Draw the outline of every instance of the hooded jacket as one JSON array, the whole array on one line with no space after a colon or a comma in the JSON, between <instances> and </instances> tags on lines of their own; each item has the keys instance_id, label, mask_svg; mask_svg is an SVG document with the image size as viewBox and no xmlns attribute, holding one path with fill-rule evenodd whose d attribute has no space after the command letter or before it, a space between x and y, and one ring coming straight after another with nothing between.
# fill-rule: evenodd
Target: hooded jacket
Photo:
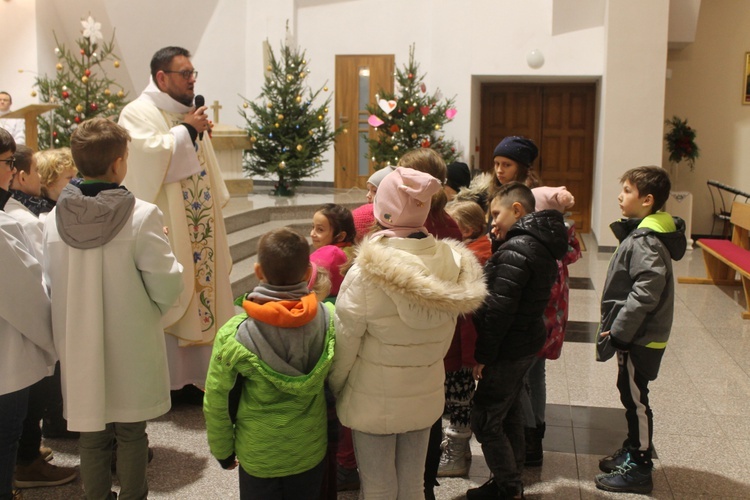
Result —
<instances>
[{"instance_id":1,"label":"hooded jacket","mask_svg":"<svg viewBox=\"0 0 750 500\"><path fill-rule=\"evenodd\" d=\"M374 237L363 242L353 265L346 275L337 299L336 308L337 345L330 377L330 386L337 398L337 413L342 424L355 430L375 434L394 434L429 428L442 414L444 406L444 375L443 360L452 339L458 315L470 313L480 305L486 293L481 268L473 254L459 242L428 237L420 239Z\"/></svg>"},{"instance_id":2,"label":"hooded jacket","mask_svg":"<svg viewBox=\"0 0 750 500\"><path fill-rule=\"evenodd\" d=\"M326 410L324 383L332 361L334 344L333 306L319 304L312 293L297 300L273 300L260 304L247 300L242 303L247 313L236 316L221 328L215 340L207 378L204 405L209 445L212 453L221 462L235 455L246 472L259 478L281 477L302 473L317 465L324 457L327 449ZM230 393L238 377L243 377L241 395L234 425L230 415Z\"/></svg>"},{"instance_id":3,"label":"hooded jacket","mask_svg":"<svg viewBox=\"0 0 750 500\"><path fill-rule=\"evenodd\" d=\"M53 336L61 364L64 411L70 430L90 432L103 430L109 422L138 422L161 416L170 408L169 385L164 336L160 320L176 300L182 288L182 268L175 258L163 230L162 214L155 205L135 199L132 194L114 184L96 182L79 186L67 185L63 190L57 204L46 220L43 243L43 267L52 300Z\"/></svg>"},{"instance_id":4,"label":"hooded jacket","mask_svg":"<svg viewBox=\"0 0 750 500\"><path fill-rule=\"evenodd\" d=\"M612 223L610 227L620 243L610 262L602 294L601 307L601 321L598 333L610 331L609 337L597 337L597 359L603 361L610 358L617 349L630 351L632 360L639 370L651 380L656 378L663 353L670 334L674 310L674 279L671 260L681 260L686 250L685 225L684 221L665 212L659 212L640 219L625 219Z\"/></svg>"},{"instance_id":5,"label":"hooded jacket","mask_svg":"<svg viewBox=\"0 0 750 500\"><path fill-rule=\"evenodd\" d=\"M530 213L520 218L508 231L505 240L485 265L485 275L489 292L484 304L474 316L478 336L474 359L479 363L487 365L499 359L513 360L536 353L540 350L546 340L546 330L543 319L543 314L549 300L551 288L558 275L557 260L562 258L567 251L567 233L562 214L554 209Z\"/></svg>"}]
</instances>

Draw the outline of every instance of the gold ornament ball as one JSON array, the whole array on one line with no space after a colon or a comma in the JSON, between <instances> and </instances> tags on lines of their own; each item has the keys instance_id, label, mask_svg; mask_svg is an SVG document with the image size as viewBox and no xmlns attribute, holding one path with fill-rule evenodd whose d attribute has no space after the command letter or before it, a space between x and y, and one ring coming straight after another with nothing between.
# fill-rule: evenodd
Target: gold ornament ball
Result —
<instances>
[{"instance_id":1,"label":"gold ornament ball","mask_svg":"<svg viewBox=\"0 0 750 500\"><path fill-rule=\"evenodd\" d=\"M327 114L329 110L327 107L325 108L324 109L324 113L325 113Z\"/></svg>"},{"instance_id":2,"label":"gold ornament ball","mask_svg":"<svg viewBox=\"0 0 750 500\"><path fill-rule=\"evenodd\" d=\"M411 136L412 139L417 139L418 135L415 133L414 132Z\"/></svg>"},{"instance_id":3,"label":"gold ornament ball","mask_svg":"<svg viewBox=\"0 0 750 500\"><path fill-rule=\"evenodd\" d=\"M348 129L346 128L344 128L342 132L345 134L348 134Z\"/></svg>"},{"instance_id":4,"label":"gold ornament ball","mask_svg":"<svg viewBox=\"0 0 750 500\"><path fill-rule=\"evenodd\" d=\"M76 106L75 110L79 113L83 112L84 108L83 105L80 104Z\"/></svg>"},{"instance_id":5,"label":"gold ornament ball","mask_svg":"<svg viewBox=\"0 0 750 500\"><path fill-rule=\"evenodd\" d=\"M302 64L306 64L306 60L304 58L302 61Z\"/></svg>"},{"instance_id":6,"label":"gold ornament ball","mask_svg":"<svg viewBox=\"0 0 750 500\"><path fill-rule=\"evenodd\" d=\"M279 128L280 126L281 125L277 122L276 124L275 122L275 128Z\"/></svg>"},{"instance_id":7,"label":"gold ornament ball","mask_svg":"<svg viewBox=\"0 0 750 500\"><path fill-rule=\"evenodd\" d=\"M289 75L286 75L286 78L288 82L291 82L293 80L293 76L291 74L287 74Z\"/></svg>"},{"instance_id":8,"label":"gold ornament ball","mask_svg":"<svg viewBox=\"0 0 750 500\"><path fill-rule=\"evenodd\" d=\"M268 108L272 108L273 107L273 103L269 102L267 105Z\"/></svg>"},{"instance_id":9,"label":"gold ornament ball","mask_svg":"<svg viewBox=\"0 0 750 500\"><path fill-rule=\"evenodd\" d=\"M85 84L89 81L89 77L88 77L85 75L81 77L81 81Z\"/></svg>"},{"instance_id":10,"label":"gold ornament ball","mask_svg":"<svg viewBox=\"0 0 750 500\"><path fill-rule=\"evenodd\" d=\"M318 120L321 121L323 120L323 116L322 115L318 115Z\"/></svg>"},{"instance_id":11,"label":"gold ornament ball","mask_svg":"<svg viewBox=\"0 0 750 500\"><path fill-rule=\"evenodd\" d=\"M57 71L62 71L63 69L63 65L61 63L57 63L56 66Z\"/></svg>"},{"instance_id":12,"label":"gold ornament ball","mask_svg":"<svg viewBox=\"0 0 750 500\"><path fill-rule=\"evenodd\" d=\"M111 110L115 109L115 104L111 102L109 104L108 102L107 108Z\"/></svg>"},{"instance_id":13,"label":"gold ornament ball","mask_svg":"<svg viewBox=\"0 0 750 500\"><path fill-rule=\"evenodd\" d=\"M398 145L394 145L393 148L394 151L398 151L399 149Z\"/></svg>"},{"instance_id":14,"label":"gold ornament ball","mask_svg":"<svg viewBox=\"0 0 750 500\"><path fill-rule=\"evenodd\" d=\"M296 147L297 151L301 151L300 152L303 150L303 146L301 145L297 145Z\"/></svg>"},{"instance_id":15,"label":"gold ornament ball","mask_svg":"<svg viewBox=\"0 0 750 500\"><path fill-rule=\"evenodd\" d=\"M251 136L250 139L251 143L255 143L257 140L257 138L255 136Z\"/></svg>"},{"instance_id":16,"label":"gold ornament ball","mask_svg":"<svg viewBox=\"0 0 750 500\"><path fill-rule=\"evenodd\" d=\"M283 161L282 160L279 164L279 169L282 169L283 170L286 166L285 162Z\"/></svg>"},{"instance_id":17,"label":"gold ornament ball","mask_svg":"<svg viewBox=\"0 0 750 500\"><path fill-rule=\"evenodd\" d=\"M119 68L120 66L120 62L119 60L115 60L113 63L113 64L115 68Z\"/></svg>"},{"instance_id":18,"label":"gold ornament ball","mask_svg":"<svg viewBox=\"0 0 750 500\"><path fill-rule=\"evenodd\" d=\"M244 107L242 108L248 108L248 106L249 106L247 102L243 102L242 106Z\"/></svg>"},{"instance_id":19,"label":"gold ornament ball","mask_svg":"<svg viewBox=\"0 0 750 500\"><path fill-rule=\"evenodd\" d=\"M104 92L103 92L105 96L109 96L111 93L112 92L108 89L105 89Z\"/></svg>"},{"instance_id":20,"label":"gold ornament ball","mask_svg":"<svg viewBox=\"0 0 750 500\"><path fill-rule=\"evenodd\" d=\"M295 101L296 103L300 103L301 101L302 100L300 95L299 95L295 97Z\"/></svg>"},{"instance_id":21,"label":"gold ornament ball","mask_svg":"<svg viewBox=\"0 0 750 500\"><path fill-rule=\"evenodd\" d=\"M314 133L314 132L313 130L309 130L309 134L311 137Z\"/></svg>"},{"instance_id":22,"label":"gold ornament ball","mask_svg":"<svg viewBox=\"0 0 750 500\"><path fill-rule=\"evenodd\" d=\"M283 114L279 114L277 117L280 121L284 119L284 115Z\"/></svg>"},{"instance_id":23,"label":"gold ornament ball","mask_svg":"<svg viewBox=\"0 0 750 500\"><path fill-rule=\"evenodd\" d=\"M329 90L327 86L326 86L322 89L326 92Z\"/></svg>"},{"instance_id":24,"label":"gold ornament ball","mask_svg":"<svg viewBox=\"0 0 750 500\"><path fill-rule=\"evenodd\" d=\"M305 72L303 71L301 72L300 72L299 76L301 79L305 77Z\"/></svg>"},{"instance_id":25,"label":"gold ornament ball","mask_svg":"<svg viewBox=\"0 0 750 500\"><path fill-rule=\"evenodd\" d=\"M36 91L32 91L30 95L32 96L30 97L35 97L37 96L37 92Z\"/></svg>"},{"instance_id":26,"label":"gold ornament ball","mask_svg":"<svg viewBox=\"0 0 750 500\"><path fill-rule=\"evenodd\" d=\"M118 91L117 96L117 97L121 98L125 95L123 91L121 90L122 91Z\"/></svg>"},{"instance_id":27,"label":"gold ornament ball","mask_svg":"<svg viewBox=\"0 0 750 500\"><path fill-rule=\"evenodd\" d=\"M270 72L271 70L272 72L272 66L270 65L268 65L266 69L266 70Z\"/></svg>"},{"instance_id":28,"label":"gold ornament ball","mask_svg":"<svg viewBox=\"0 0 750 500\"><path fill-rule=\"evenodd\" d=\"M438 124L436 124L434 128L436 129L434 130L440 130L441 126Z\"/></svg>"}]
</instances>

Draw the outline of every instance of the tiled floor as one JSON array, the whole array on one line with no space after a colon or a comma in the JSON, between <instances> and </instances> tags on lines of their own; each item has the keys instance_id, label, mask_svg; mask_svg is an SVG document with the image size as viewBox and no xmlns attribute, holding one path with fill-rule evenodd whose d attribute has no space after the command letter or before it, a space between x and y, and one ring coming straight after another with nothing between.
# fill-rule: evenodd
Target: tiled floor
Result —
<instances>
[{"instance_id":1,"label":"tiled floor","mask_svg":"<svg viewBox=\"0 0 750 500\"><path fill-rule=\"evenodd\" d=\"M745 301L739 288L678 284L674 327L658 379L651 384L651 397L655 418L654 441L657 453L653 498L750 498L750 469L744 463L750 448L750 321L740 319ZM593 341L599 314L598 302L610 254L597 252L593 238L583 235L587 249L582 259L571 267L570 329L561 358L547 363L548 426L543 467L524 471L527 498L581 499L605 497L625 498L629 495L606 494L594 488L593 478L598 472L598 458L618 448L625 436L625 422L615 386L616 362L596 363ZM235 473L223 471L208 453L200 408L181 406L149 425L149 434L157 456L149 467L150 498L201 499L237 498ZM259 193L247 199L232 199L226 215L243 210L249 202L255 207L363 200L363 191L354 190L334 196L304 192L294 199L279 199ZM439 499L463 499L466 489L482 483L490 476L477 442L473 442L473 464L469 478L445 478L436 490ZM80 480L66 487L30 490L24 493L27 499L49 499L78 498L81 494ZM676 275L705 276L700 250L692 250L675 267ZM76 464L78 459L74 442L51 441L56 453L55 463ZM356 499L357 492L339 494L341 499Z\"/></svg>"}]
</instances>

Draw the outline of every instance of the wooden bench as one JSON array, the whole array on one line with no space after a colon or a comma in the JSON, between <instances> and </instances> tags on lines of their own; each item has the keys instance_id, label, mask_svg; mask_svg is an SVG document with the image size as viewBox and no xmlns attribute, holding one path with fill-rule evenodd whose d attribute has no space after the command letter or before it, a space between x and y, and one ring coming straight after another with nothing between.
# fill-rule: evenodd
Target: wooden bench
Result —
<instances>
[{"instance_id":1,"label":"wooden bench","mask_svg":"<svg viewBox=\"0 0 750 500\"><path fill-rule=\"evenodd\" d=\"M678 283L693 284L711 284L721 286L737 286L742 285L746 302L746 309L742 314L743 319L750 319L750 242L749 238L750 224L750 204L734 202L732 206L730 220L733 227L731 240L706 238L700 239L695 244L702 249L707 278L683 277L678 277ZM739 273L740 279L735 278Z\"/></svg>"},{"instance_id":2,"label":"wooden bench","mask_svg":"<svg viewBox=\"0 0 750 500\"><path fill-rule=\"evenodd\" d=\"M718 220L722 226L722 237L727 239L730 235L731 222L731 209L734 202L742 202L746 203L750 202L750 194L735 188L713 180L708 180L707 185L712 202L714 218L712 224L711 235L714 236L714 227Z\"/></svg>"}]
</instances>

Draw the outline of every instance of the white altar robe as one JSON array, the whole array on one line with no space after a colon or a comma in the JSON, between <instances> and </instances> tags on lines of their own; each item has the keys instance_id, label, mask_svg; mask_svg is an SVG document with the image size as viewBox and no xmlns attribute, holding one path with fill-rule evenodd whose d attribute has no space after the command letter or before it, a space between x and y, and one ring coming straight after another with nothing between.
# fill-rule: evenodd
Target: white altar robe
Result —
<instances>
[{"instance_id":1,"label":"white altar robe","mask_svg":"<svg viewBox=\"0 0 750 500\"><path fill-rule=\"evenodd\" d=\"M164 319L171 385L173 390L188 384L204 385L213 340L219 328L235 314L229 276L232 265L221 207L230 200L208 133L197 141L197 152L186 129L181 123L185 113L191 110L159 90L152 80L140 97L126 106L120 115L119 122L131 134L127 173L123 183L136 197L155 204L162 210L173 250L178 260L184 267L184 291L175 307Z\"/></svg>"}]
</instances>

